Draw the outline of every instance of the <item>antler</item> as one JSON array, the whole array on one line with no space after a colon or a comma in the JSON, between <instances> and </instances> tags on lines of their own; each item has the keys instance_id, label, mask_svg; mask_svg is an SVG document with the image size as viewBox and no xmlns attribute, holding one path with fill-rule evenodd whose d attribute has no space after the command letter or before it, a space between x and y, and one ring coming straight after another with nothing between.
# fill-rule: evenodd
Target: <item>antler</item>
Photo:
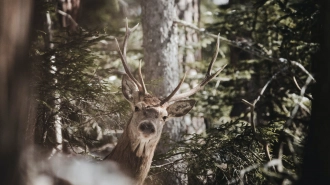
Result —
<instances>
[{"instance_id":1,"label":"antler","mask_svg":"<svg viewBox=\"0 0 330 185\"><path fill-rule=\"evenodd\" d=\"M123 43L123 50L121 50L121 49L118 42L116 38L115 39L121 59L122 63L124 67L125 71L130 79L134 82L137 87L138 87L139 91L143 92L143 94L147 94L147 92L143 79L141 71L141 62L140 60L139 67L139 73L140 83L139 81L135 79L133 75L129 69L127 62L126 54L127 46L127 42L130 35L138 26L140 24L138 24L132 28L129 28L128 25L128 21L126 17L126 32L125 37Z\"/></svg>"},{"instance_id":2,"label":"antler","mask_svg":"<svg viewBox=\"0 0 330 185\"><path fill-rule=\"evenodd\" d=\"M175 95L175 94L179 89L185 79L186 73L183 78L171 94L161 101L160 105L162 105L166 103L166 102L170 102L175 101L186 98L194 94L200 90L203 89L206 84L216 76L225 68L227 64L225 65L214 73L215 74L211 74L211 70L216 59L218 55L219 51L219 47L220 39L219 35L218 35L216 47L216 50L214 54L211 62L208 67L208 70L206 74L204 79L201 82L201 83L192 89L186 92L179 94Z\"/></svg>"}]
</instances>

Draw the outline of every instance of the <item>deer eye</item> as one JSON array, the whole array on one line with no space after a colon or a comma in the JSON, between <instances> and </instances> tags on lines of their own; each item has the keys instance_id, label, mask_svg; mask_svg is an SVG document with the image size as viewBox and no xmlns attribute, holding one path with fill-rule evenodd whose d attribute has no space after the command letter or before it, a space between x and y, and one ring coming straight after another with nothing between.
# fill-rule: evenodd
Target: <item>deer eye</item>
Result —
<instances>
[{"instance_id":1,"label":"deer eye","mask_svg":"<svg viewBox=\"0 0 330 185\"><path fill-rule=\"evenodd\" d=\"M138 106L135 106L135 111L139 111L140 110Z\"/></svg>"},{"instance_id":2,"label":"deer eye","mask_svg":"<svg viewBox=\"0 0 330 185\"><path fill-rule=\"evenodd\" d=\"M167 119L167 116L164 116L162 117L164 121Z\"/></svg>"}]
</instances>

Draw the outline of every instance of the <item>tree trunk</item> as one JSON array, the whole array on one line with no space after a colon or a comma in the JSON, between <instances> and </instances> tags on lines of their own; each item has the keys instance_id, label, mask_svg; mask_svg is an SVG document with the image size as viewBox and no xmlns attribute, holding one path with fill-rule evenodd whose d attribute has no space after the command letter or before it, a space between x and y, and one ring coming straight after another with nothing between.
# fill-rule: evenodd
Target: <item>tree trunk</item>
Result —
<instances>
[{"instance_id":1,"label":"tree trunk","mask_svg":"<svg viewBox=\"0 0 330 185\"><path fill-rule=\"evenodd\" d=\"M178 83L179 81L179 66L177 58L177 43L175 42L176 36L175 25L173 25L173 21L175 13L174 10L174 0L166 1L168 0L144 0L142 3L142 15L143 35L144 59L145 63L144 70L145 78L147 83L157 83L147 88L154 94L159 97L164 97L171 93ZM176 140L178 136L179 128L178 121L174 121L173 123L169 123L164 126L164 133L168 133L170 137ZM161 152L166 152L168 150L164 148Z\"/></svg>"},{"instance_id":2,"label":"tree trunk","mask_svg":"<svg viewBox=\"0 0 330 185\"><path fill-rule=\"evenodd\" d=\"M146 79L157 80L157 85L148 88L157 96L166 96L173 90L179 81L179 65L177 61L177 44L175 41L176 37L175 28L173 24L174 14L174 0L166 1L168 0L144 0L142 3L142 21L144 38L143 39L145 70Z\"/></svg>"},{"instance_id":3,"label":"tree trunk","mask_svg":"<svg viewBox=\"0 0 330 185\"><path fill-rule=\"evenodd\" d=\"M31 89L30 88L30 62L26 59L28 55L29 33L31 6L32 0L4 0L0 2L0 45L0 164L1 168L0 179L0 184L23 184L22 174L19 171L19 160L23 150L32 143L31 136L26 133L26 131L30 131L29 114Z\"/></svg>"},{"instance_id":4,"label":"tree trunk","mask_svg":"<svg viewBox=\"0 0 330 185\"><path fill-rule=\"evenodd\" d=\"M178 83L180 74L189 69L182 69L181 64L192 62L201 58L200 50L195 50L194 46L198 44L198 36L192 29L184 28L179 33L172 21L178 18L185 21L198 25L199 21L199 8L200 4L199 0L188 1L184 0L175 1L157 0L146 0L142 2L142 15L143 33L144 37L143 41L145 66L144 67L147 82L155 85L148 87L156 96L167 96L175 87ZM173 120L164 126L162 139L158 145L157 153L165 153L171 149L169 141L178 141L182 139L181 133L196 133L196 130L192 130L192 124L202 126L198 128L206 129L201 119L195 119L195 117L193 122L188 115L184 120L180 119ZM187 184L187 175L163 173L161 178L164 184ZM185 171L185 163L172 166L179 171ZM183 46L178 54L178 45ZM180 158L180 156L175 157Z\"/></svg>"},{"instance_id":5,"label":"tree trunk","mask_svg":"<svg viewBox=\"0 0 330 185\"><path fill-rule=\"evenodd\" d=\"M320 24L315 26L313 32L315 37L315 42L320 42L321 50L314 55L312 66L313 74L315 74L316 83L313 87L312 94L313 94L312 109L312 114L307 141L305 148L305 154L303 166L302 178L299 184L311 184L318 185L330 183L330 144L329 140L330 126L329 122L330 118L330 76L330 65L329 61L330 45L330 2L327 0L323 0L320 5L321 9L321 13L319 16L320 20Z\"/></svg>"},{"instance_id":6,"label":"tree trunk","mask_svg":"<svg viewBox=\"0 0 330 185\"><path fill-rule=\"evenodd\" d=\"M144 59L145 63L144 70L145 78L147 83L156 83L153 85L146 88L158 97L166 97L175 88L179 81L179 65L177 57L176 27L173 23L175 16L175 5L174 0L143 0L141 4L142 8L143 43L144 51ZM170 149L169 145L169 141L176 141L180 139L180 121L176 119L173 120L164 125L163 132L164 133L156 150L156 153L165 153ZM159 176L164 184L178 184L175 174L164 173Z\"/></svg>"}]
</instances>

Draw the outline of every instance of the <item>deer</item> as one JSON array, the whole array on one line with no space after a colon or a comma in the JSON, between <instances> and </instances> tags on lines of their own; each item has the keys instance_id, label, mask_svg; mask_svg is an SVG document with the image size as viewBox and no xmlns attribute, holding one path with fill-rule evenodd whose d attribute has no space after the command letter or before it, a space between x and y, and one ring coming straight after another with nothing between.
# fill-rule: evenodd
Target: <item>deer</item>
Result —
<instances>
[{"instance_id":1,"label":"deer","mask_svg":"<svg viewBox=\"0 0 330 185\"><path fill-rule=\"evenodd\" d=\"M105 159L117 162L120 169L129 176L132 177L136 185L142 185L150 169L156 147L161 137L163 126L170 119L174 117L181 117L187 114L194 106L196 101L192 99L186 99L190 96L201 90L205 85L215 77L224 69L226 65L217 70L215 73L211 74L211 70L219 52L219 35L218 37L216 46L216 50L208 67L207 73L202 81L195 87L187 91L180 94L176 94L180 88L186 77L186 73L173 91L166 97L161 99L149 93L146 88L142 75L141 68L141 61L139 62L138 75L138 81L133 75L128 66L126 54L128 40L130 35L138 26L138 24L132 28L129 28L126 20L126 32L121 49L117 39L115 39L120 57L126 73L122 78L122 93L127 101L130 103L133 112L131 117L125 127L122 135L118 140L117 144L111 152Z\"/></svg>"}]
</instances>

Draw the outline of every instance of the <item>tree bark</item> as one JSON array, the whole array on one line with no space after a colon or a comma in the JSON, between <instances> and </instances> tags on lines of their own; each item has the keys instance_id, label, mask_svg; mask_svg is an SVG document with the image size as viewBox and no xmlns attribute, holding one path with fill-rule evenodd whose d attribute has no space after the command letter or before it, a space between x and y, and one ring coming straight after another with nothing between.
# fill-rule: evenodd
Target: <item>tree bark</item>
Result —
<instances>
[{"instance_id":1,"label":"tree bark","mask_svg":"<svg viewBox=\"0 0 330 185\"><path fill-rule=\"evenodd\" d=\"M144 72L147 85L151 83L155 83L155 85L150 85L146 88L158 97L166 97L175 88L179 81L179 65L177 57L177 51L178 53L177 44L176 27L173 21L175 18L175 4L174 0L143 0L141 4L142 8L143 45L144 51L144 59L145 63L144 68ZM180 139L180 121L176 119L168 122L164 125L162 138L156 149L156 153L165 153L170 149L169 145L169 141L176 141ZM178 184L179 179L175 178L175 174L164 173L159 176L164 184Z\"/></svg>"},{"instance_id":2,"label":"tree bark","mask_svg":"<svg viewBox=\"0 0 330 185\"><path fill-rule=\"evenodd\" d=\"M142 3L142 20L143 32L144 62L145 60L144 70L145 78L147 83L152 83L156 82L156 85L148 86L147 89L157 96L160 97L164 97L171 93L178 83L179 81L179 66L177 58L176 30L175 26L173 23L175 13L174 10L174 0L166 1L168 0L144 0ZM178 121L166 124L164 127L164 133L168 133L170 137L176 140L178 136L179 128ZM164 148L161 152L166 152L168 150Z\"/></svg>"},{"instance_id":3,"label":"tree bark","mask_svg":"<svg viewBox=\"0 0 330 185\"><path fill-rule=\"evenodd\" d=\"M199 0L188 1L184 0L175 1L157 0L144 0L142 3L142 17L143 33L144 37L143 41L145 66L144 66L147 83L155 84L147 88L159 97L165 97L173 90L178 83L181 74L188 69L182 69L181 64L192 62L201 57L200 50L196 50L192 47L198 42L198 36L194 31L186 27L179 33L172 21L178 18L194 24L199 24ZM165 153L170 150L169 141L177 141L182 139L181 133L196 133L190 129L194 123L203 126L198 128L205 128L203 122L198 119L191 120L189 116L182 121L182 119L177 119L167 123L164 127L162 139L158 145L157 153ZM185 175L165 173L161 175L163 183L168 184L188 183ZM173 168L181 168L177 171L185 171L185 164L179 164ZM181 50L178 54L178 45L182 46Z\"/></svg>"},{"instance_id":4,"label":"tree bark","mask_svg":"<svg viewBox=\"0 0 330 185\"><path fill-rule=\"evenodd\" d=\"M307 142L305 148L305 154L303 166L302 177L299 184L311 184L318 185L330 183L330 141L330 126L329 122L330 118L330 75L330 64L329 60L330 46L330 3L328 0L320 1L321 13L319 16L320 20L319 24L316 24L313 31L313 35L315 36L315 42L320 42L320 50L315 55L312 62L312 70L315 75L316 83L313 87L312 92L313 96L312 107L312 113Z\"/></svg>"},{"instance_id":5,"label":"tree bark","mask_svg":"<svg viewBox=\"0 0 330 185\"><path fill-rule=\"evenodd\" d=\"M142 3L142 22L144 39L143 39L145 70L146 79L158 80L157 86L152 86L148 88L157 96L167 96L175 87L179 80L179 65L177 61L177 44L175 41L176 37L175 28L173 24L174 16L174 0L166 1L168 0L144 0Z\"/></svg>"},{"instance_id":6,"label":"tree bark","mask_svg":"<svg viewBox=\"0 0 330 185\"><path fill-rule=\"evenodd\" d=\"M0 179L0 184L23 184L22 174L19 171L19 160L23 151L32 141L33 136L27 134L26 131L30 131L29 114L31 89L30 88L30 62L26 59L28 55L30 18L32 0L4 0L0 2L0 45L0 164L1 168Z\"/></svg>"}]
</instances>

